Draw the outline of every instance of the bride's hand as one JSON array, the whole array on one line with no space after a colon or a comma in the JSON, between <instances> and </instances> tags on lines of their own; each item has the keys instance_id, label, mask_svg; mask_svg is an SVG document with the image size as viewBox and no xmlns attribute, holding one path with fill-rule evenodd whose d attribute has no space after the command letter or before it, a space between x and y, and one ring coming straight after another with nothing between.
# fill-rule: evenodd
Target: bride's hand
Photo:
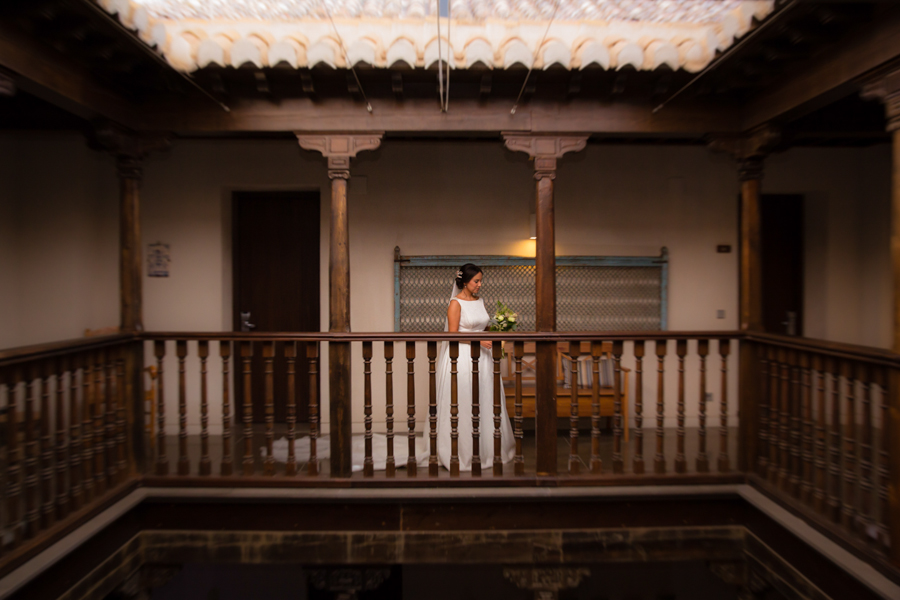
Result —
<instances>
[{"instance_id":1,"label":"bride's hand","mask_svg":"<svg viewBox=\"0 0 900 600\"><path fill-rule=\"evenodd\" d=\"M483 348L488 349L492 349L492 342L488 341L481 341L480 343Z\"/></svg>"}]
</instances>

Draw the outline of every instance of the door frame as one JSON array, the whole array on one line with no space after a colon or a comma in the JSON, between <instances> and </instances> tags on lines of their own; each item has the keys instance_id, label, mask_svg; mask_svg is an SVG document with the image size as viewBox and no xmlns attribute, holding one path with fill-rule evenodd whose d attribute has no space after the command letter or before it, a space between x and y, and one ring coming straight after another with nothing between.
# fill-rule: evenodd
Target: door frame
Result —
<instances>
[{"instance_id":1,"label":"door frame","mask_svg":"<svg viewBox=\"0 0 900 600\"><path fill-rule=\"evenodd\" d=\"M327 308L327 297L322 299L322 292L327 289L328 280L322 278L328 275L328 264L322 261L327 258L327 252L323 252L322 243L328 233L327 223L323 224L323 220L328 216L328 206L324 204L326 199L323 193L323 187L319 185L297 185L283 184L263 185L234 185L222 187L221 207L222 211L222 263L223 267L222 290L222 330L231 332L241 330L234 308L239 302L236 280L236 226L234 194L242 192L253 193L278 192L318 192L320 200L320 216L319 231L320 253L319 302L320 306L319 325L320 331L324 331L327 326L327 314L322 314L323 309Z\"/></svg>"}]
</instances>

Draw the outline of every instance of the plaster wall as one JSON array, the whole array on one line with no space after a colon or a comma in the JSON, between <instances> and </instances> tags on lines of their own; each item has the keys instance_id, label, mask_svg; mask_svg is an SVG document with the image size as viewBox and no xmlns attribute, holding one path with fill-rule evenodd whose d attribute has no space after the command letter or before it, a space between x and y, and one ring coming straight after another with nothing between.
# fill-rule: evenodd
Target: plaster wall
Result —
<instances>
[{"instance_id":1,"label":"plaster wall","mask_svg":"<svg viewBox=\"0 0 900 600\"><path fill-rule=\"evenodd\" d=\"M669 328L673 330L734 330L737 326L737 186L734 162L699 147L591 145L583 152L562 159L556 181L557 253L561 255L657 255L663 245L670 251ZM511 154L498 142L420 142L387 140L379 151L363 154L353 162L350 187L351 319L354 331L391 331L393 324L393 248L398 245L404 254L503 254L533 256L535 243L528 239L528 215L534 192L532 169L524 154ZM0 330L2 347L77 337L84 330L118 323L117 218L115 171L111 158L87 150L80 136L0 136L0 171L3 190L26 190L1 196L0 216L12 215L15 236L0 236L0 266L15 284L0 289L0 304L14 311ZM170 278L144 278L144 320L147 331L221 331L231 329L231 192L237 190L318 189L322 191L321 281L322 329L327 329L328 181L322 159L289 141L181 141L168 153L147 160L142 191L143 243L170 243L172 258ZM807 195L806 331L810 337L885 346L890 301L886 228L889 191L889 149L883 147L860 150L794 150L770 159L763 191ZM177 383L173 345L166 364L167 429L177 429ZM677 362L672 343L666 363L666 424L674 424ZM219 364L210 362L210 421L213 434L221 428ZM423 345L416 361L419 423L427 413L427 364ZM362 359L356 347L354 382L354 428L362 428ZM376 429L383 429L383 361L374 362ZM649 343L644 363L646 400L656 399L655 357ZM687 425L695 424L699 397L698 381L687 380ZM729 413L734 421L737 364L735 344L728 362L731 390ZM718 358L712 357L708 386L718 411ZM188 387L197 398L199 366L193 357L187 363ZM395 403L406 401L405 376L395 375ZM189 432L199 430L199 406L188 406ZM697 372L692 343L686 367L688 374ZM733 246L730 254L715 253L719 243ZM634 368L629 345L623 365ZM327 378L322 378L322 399L327 399ZM402 359L397 359L394 373L405 371Z\"/></svg>"},{"instance_id":2,"label":"plaster wall","mask_svg":"<svg viewBox=\"0 0 900 600\"><path fill-rule=\"evenodd\" d=\"M86 330L118 325L118 210L116 177L112 159L87 149L83 137L76 135L19 134L2 138L0 161L7 174L0 209L3 222L0 226L0 265L14 275L10 279L4 278L0 296L12 312L1 312L4 325L0 328L0 347L13 347L82 337Z\"/></svg>"}]
</instances>

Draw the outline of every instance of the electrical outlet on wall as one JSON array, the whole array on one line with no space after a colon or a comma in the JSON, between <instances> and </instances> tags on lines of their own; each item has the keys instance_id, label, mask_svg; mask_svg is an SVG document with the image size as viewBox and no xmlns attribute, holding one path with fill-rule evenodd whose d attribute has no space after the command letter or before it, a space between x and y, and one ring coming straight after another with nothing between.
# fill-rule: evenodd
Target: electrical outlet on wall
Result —
<instances>
[{"instance_id":1,"label":"electrical outlet on wall","mask_svg":"<svg viewBox=\"0 0 900 600\"><path fill-rule=\"evenodd\" d=\"M724 309L720 309L716 311L716 318L719 319L725 319L726 315L726 311Z\"/></svg>"},{"instance_id":2,"label":"electrical outlet on wall","mask_svg":"<svg viewBox=\"0 0 900 600\"><path fill-rule=\"evenodd\" d=\"M708 403L713 401L713 393L709 393L708 391L705 396L705 401Z\"/></svg>"}]
</instances>

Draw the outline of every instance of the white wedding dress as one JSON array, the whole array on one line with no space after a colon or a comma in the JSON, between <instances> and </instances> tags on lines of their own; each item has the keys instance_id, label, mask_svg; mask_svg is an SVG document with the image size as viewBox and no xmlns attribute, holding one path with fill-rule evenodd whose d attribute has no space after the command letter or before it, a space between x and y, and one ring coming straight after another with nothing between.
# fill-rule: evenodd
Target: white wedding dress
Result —
<instances>
[{"instance_id":1,"label":"white wedding dress","mask_svg":"<svg viewBox=\"0 0 900 600\"><path fill-rule=\"evenodd\" d=\"M461 471L470 471L473 453L472 390L472 363L470 342L460 342L457 366L458 414L458 457ZM488 470L492 468L494 452L494 438L493 363L490 350L482 348L478 364L479 386L479 431L480 435L479 452L482 469ZM449 343L444 343L442 348L437 367L437 446L439 461L445 468L450 469L451 451L451 363L449 353ZM482 299L467 301L454 298L450 302L458 302L461 308L459 333L484 332L490 320ZM501 386L501 457L504 464L514 459L515 447L514 436L507 413L505 398Z\"/></svg>"}]
</instances>

